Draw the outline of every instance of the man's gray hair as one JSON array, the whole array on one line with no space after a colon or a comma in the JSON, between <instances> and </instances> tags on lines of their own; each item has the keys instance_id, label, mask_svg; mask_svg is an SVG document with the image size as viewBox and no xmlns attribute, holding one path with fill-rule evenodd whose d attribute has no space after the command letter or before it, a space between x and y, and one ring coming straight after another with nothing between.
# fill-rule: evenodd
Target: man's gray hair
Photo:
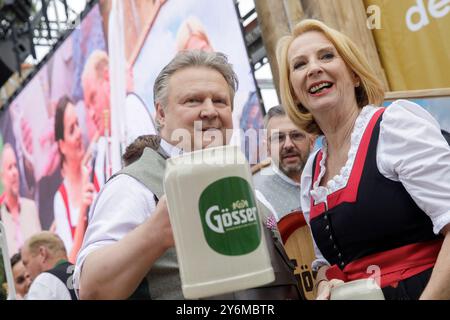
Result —
<instances>
[{"instance_id":1,"label":"man's gray hair","mask_svg":"<svg viewBox=\"0 0 450 320\"><path fill-rule=\"evenodd\" d=\"M181 51L164 67L157 77L154 84L154 104L160 103L164 109L167 105L168 93L168 84L171 76L176 72L183 69L191 67L206 67L218 71L228 83L232 108L235 93L238 88L238 79L236 74L233 70L232 65L228 62L228 58L225 54L218 52L208 52L197 50L191 50L187 51Z\"/></svg>"},{"instance_id":2,"label":"man's gray hair","mask_svg":"<svg viewBox=\"0 0 450 320\"><path fill-rule=\"evenodd\" d=\"M264 118L264 128L267 129L268 124L271 118L285 116L286 116L286 113L284 109L281 105L277 105L277 106L272 107L267 113Z\"/></svg>"}]
</instances>

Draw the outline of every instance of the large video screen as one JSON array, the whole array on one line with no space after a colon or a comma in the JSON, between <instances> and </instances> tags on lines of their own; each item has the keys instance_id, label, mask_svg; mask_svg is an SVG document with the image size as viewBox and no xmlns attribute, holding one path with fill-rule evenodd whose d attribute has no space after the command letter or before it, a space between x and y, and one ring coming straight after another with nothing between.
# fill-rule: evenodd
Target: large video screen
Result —
<instances>
[{"instance_id":1,"label":"large video screen","mask_svg":"<svg viewBox=\"0 0 450 320\"><path fill-rule=\"evenodd\" d=\"M91 207L96 195L115 170L111 162L111 122L110 93L111 49L108 44L108 28L113 1L102 1L92 6L79 24L52 53L39 70L14 99L0 112L0 205L1 219L5 226L10 257L17 252L30 236L42 230L49 230L58 234L64 242L70 261L74 262L82 240ZM233 121L236 129L262 128L262 115L254 80L233 0L221 1L195 0L169 0L149 1L123 1L124 45L126 69L122 72L126 83L126 111L127 144L139 135L155 133L153 97L153 82L158 72L179 50L196 49L221 51L227 54L239 77L240 85L234 101ZM258 150L243 143L243 149L251 163L257 162ZM235 135L234 143L241 144L242 135Z\"/></svg>"},{"instance_id":2,"label":"large video screen","mask_svg":"<svg viewBox=\"0 0 450 320\"><path fill-rule=\"evenodd\" d=\"M50 230L55 232L63 239L69 255L73 248L75 232L79 223L88 210L92 197L93 190L99 190L107 176L92 174L93 145L100 140L99 135L98 122L101 117L99 103L106 103L103 98L107 85L95 74L101 71L98 62L103 58L102 53L107 57L105 36L100 9L96 4L84 18L80 25L70 33L9 105L3 108L0 118L1 130L0 203L1 219L5 226L8 246L10 256L17 252L30 236L42 230ZM93 91L97 96L98 104L87 105L86 94L93 95Z\"/></svg>"}]
</instances>

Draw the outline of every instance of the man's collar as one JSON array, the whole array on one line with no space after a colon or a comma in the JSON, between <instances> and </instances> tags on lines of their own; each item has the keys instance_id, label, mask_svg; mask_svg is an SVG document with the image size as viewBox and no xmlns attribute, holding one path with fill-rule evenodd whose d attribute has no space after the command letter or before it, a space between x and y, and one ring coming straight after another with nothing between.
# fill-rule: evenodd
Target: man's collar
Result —
<instances>
[{"instance_id":1,"label":"man's collar","mask_svg":"<svg viewBox=\"0 0 450 320\"><path fill-rule=\"evenodd\" d=\"M282 172L275 163L276 162L272 161L271 166L273 171L282 179L288 183L297 187L300 186L300 183L297 182L292 179Z\"/></svg>"},{"instance_id":2,"label":"man's collar","mask_svg":"<svg viewBox=\"0 0 450 320\"><path fill-rule=\"evenodd\" d=\"M64 258L63 258L59 260L58 260L54 266L53 268L58 266L64 263L68 262L68 260Z\"/></svg>"},{"instance_id":3,"label":"man's collar","mask_svg":"<svg viewBox=\"0 0 450 320\"><path fill-rule=\"evenodd\" d=\"M160 146L166 154L170 157L172 157L180 155L183 153L183 150L177 147L172 145L168 142L162 138L161 137Z\"/></svg>"}]
</instances>

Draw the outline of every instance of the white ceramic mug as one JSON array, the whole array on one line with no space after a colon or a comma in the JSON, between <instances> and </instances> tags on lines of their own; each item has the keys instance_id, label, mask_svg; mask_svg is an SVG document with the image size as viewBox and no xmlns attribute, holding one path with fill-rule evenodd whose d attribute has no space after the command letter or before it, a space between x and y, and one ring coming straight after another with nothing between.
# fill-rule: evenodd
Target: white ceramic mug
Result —
<instances>
[{"instance_id":1,"label":"white ceramic mug","mask_svg":"<svg viewBox=\"0 0 450 320\"><path fill-rule=\"evenodd\" d=\"M385 300L383 293L381 289L373 278L368 278L366 279L361 279L348 282L340 284L332 288L330 295L330 300Z\"/></svg>"}]
</instances>

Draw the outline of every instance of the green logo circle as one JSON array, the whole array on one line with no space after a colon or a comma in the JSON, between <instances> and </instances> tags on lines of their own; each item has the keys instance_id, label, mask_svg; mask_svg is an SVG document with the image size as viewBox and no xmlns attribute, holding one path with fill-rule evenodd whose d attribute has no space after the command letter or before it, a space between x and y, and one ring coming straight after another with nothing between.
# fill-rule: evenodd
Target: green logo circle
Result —
<instances>
[{"instance_id":1,"label":"green logo circle","mask_svg":"<svg viewBox=\"0 0 450 320\"><path fill-rule=\"evenodd\" d=\"M240 177L228 177L216 181L208 186L201 195L199 201L199 209L204 235L208 244L212 249L221 254L233 256L246 254L252 252L259 246L261 239L261 232L257 207L250 184L244 179Z\"/></svg>"}]
</instances>

